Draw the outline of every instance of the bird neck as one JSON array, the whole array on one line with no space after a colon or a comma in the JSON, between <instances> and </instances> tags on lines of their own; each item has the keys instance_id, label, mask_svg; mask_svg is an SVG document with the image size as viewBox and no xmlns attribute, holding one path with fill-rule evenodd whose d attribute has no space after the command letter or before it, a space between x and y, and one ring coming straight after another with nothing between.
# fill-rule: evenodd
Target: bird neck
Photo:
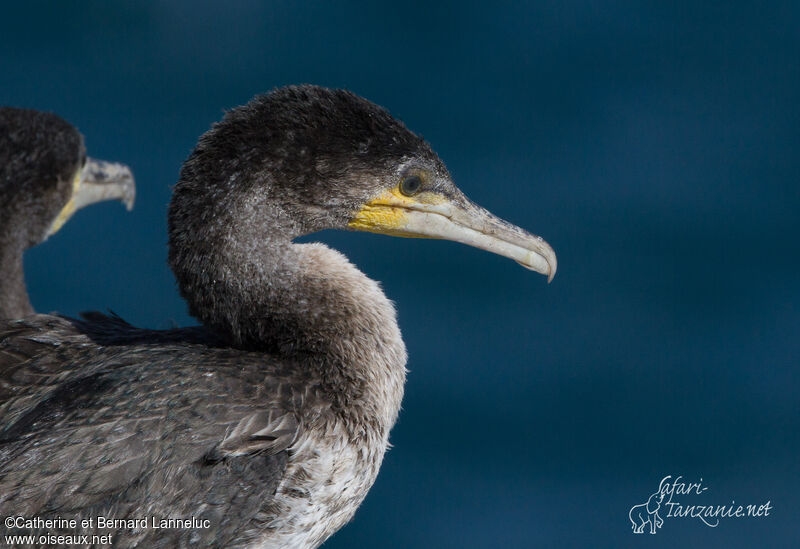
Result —
<instances>
[{"instance_id":1,"label":"bird neck","mask_svg":"<svg viewBox=\"0 0 800 549\"><path fill-rule=\"evenodd\" d=\"M191 241L184 235L182 244L171 248L171 260L184 296L190 304L190 313L239 348L265 351L302 371L295 372L309 383L318 383L334 410L345 415L356 413L364 420L377 419L385 437L396 419L402 397L405 378L406 353L393 306L376 283L363 274L340 253L320 243L294 243L290 232L286 231L286 213L264 204L253 211L252 203L245 208L235 210L227 220L223 211L211 231Z\"/></svg>"},{"instance_id":2,"label":"bird neck","mask_svg":"<svg viewBox=\"0 0 800 549\"><path fill-rule=\"evenodd\" d=\"M0 227L0 274L0 319L9 318L19 318L33 313L34 311L29 300L24 278L23 259L23 254L26 247L19 235L12 231L5 231Z\"/></svg>"}]
</instances>

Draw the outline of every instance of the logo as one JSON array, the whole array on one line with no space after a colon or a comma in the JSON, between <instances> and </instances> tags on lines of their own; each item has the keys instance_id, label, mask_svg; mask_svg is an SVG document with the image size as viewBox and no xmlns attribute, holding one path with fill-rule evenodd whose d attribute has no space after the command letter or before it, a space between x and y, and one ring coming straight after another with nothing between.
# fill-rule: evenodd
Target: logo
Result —
<instances>
[{"instance_id":1,"label":"logo","mask_svg":"<svg viewBox=\"0 0 800 549\"><path fill-rule=\"evenodd\" d=\"M643 533L645 526L649 525L649 530L651 534L656 534L657 528L663 527L663 520L658 513L665 494L659 490L649 497L648 502L633 506L629 512L629 517L633 525L633 533L638 534Z\"/></svg>"},{"instance_id":2,"label":"logo","mask_svg":"<svg viewBox=\"0 0 800 549\"><path fill-rule=\"evenodd\" d=\"M706 503L700 498L709 488L703 485L702 477L698 482L685 482L682 476L667 475L662 479L656 491L645 502L634 505L628 512L633 534L642 534L647 530L651 534L656 534L658 530L664 526L664 519L697 519L707 527L716 528L723 519L758 517L768 517L773 508L769 499L765 503L745 504L738 504L732 499L729 504L714 505Z\"/></svg>"}]
</instances>

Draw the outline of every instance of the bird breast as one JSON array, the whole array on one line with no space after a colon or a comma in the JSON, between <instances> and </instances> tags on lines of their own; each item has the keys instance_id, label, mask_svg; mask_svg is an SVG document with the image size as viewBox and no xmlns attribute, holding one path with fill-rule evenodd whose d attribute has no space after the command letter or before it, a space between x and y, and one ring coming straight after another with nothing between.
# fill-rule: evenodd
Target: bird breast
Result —
<instances>
[{"instance_id":1,"label":"bird breast","mask_svg":"<svg viewBox=\"0 0 800 549\"><path fill-rule=\"evenodd\" d=\"M274 501L275 520L266 527L270 534L264 536L259 546L263 548L279 548L308 549L317 547L352 518L377 476L389 440L376 432L366 432L359 445L351 443L348 431L340 420L330 420L327 425L305 430L291 449L291 455L284 478L277 490Z\"/></svg>"}]
</instances>

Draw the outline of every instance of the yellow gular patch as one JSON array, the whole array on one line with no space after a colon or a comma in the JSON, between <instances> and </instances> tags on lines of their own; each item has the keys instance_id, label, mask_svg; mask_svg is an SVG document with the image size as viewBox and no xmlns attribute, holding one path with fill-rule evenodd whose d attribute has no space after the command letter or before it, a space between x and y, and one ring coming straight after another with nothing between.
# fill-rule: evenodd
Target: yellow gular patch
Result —
<instances>
[{"instance_id":1,"label":"yellow gular patch","mask_svg":"<svg viewBox=\"0 0 800 549\"><path fill-rule=\"evenodd\" d=\"M47 236L51 236L61 229L65 223L69 220L76 210L75 197L81 182L81 173L79 169L73 180L72 193L69 200L62 209L52 224L48 232Z\"/></svg>"},{"instance_id":2,"label":"yellow gular patch","mask_svg":"<svg viewBox=\"0 0 800 549\"><path fill-rule=\"evenodd\" d=\"M348 224L351 229L398 236L419 237L420 235L403 232L408 214L408 210L412 209L415 204L442 204L446 199L440 195L430 192L422 192L412 197L405 196L400 192L399 187L395 187L382 193L362 206L360 210L356 213Z\"/></svg>"}]
</instances>

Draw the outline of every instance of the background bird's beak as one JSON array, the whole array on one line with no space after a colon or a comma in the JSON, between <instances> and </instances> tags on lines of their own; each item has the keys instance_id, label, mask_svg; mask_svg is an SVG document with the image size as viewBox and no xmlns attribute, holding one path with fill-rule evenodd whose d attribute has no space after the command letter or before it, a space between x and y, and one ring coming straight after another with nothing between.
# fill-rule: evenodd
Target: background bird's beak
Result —
<instances>
[{"instance_id":1,"label":"background bird's beak","mask_svg":"<svg viewBox=\"0 0 800 549\"><path fill-rule=\"evenodd\" d=\"M124 164L109 162L88 158L86 163L81 172L81 181L74 196L76 203L76 210L91 204L108 200L120 200L129 211L133 208L135 197L135 183L131 170Z\"/></svg>"},{"instance_id":2,"label":"background bird's beak","mask_svg":"<svg viewBox=\"0 0 800 549\"><path fill-rule=\"evenodd\" d=\"M434 192L423 192L413 197L402 196L398 189L386 192L364 205L348 224L350 228L397 236L447 239L465 244L510 258L527 268L546 275L551 282L556 272L557 264L555 252L543 239L499 218L460 194L453 199Z\"/></svg>"},{"instance_id":3,"label":"background bird's beak","mask_svg":"<svg viewBox=\"0 0 800 549\"><path fill-rule=\"evenodd\" d=\"M131 171L126 165L88 158L83 168L76 174L73 184L73 193L71 197L53 222L47 234L48 237L57 232L76 211L86 206L99 202L110 200L120 200L129 211L133 208L135 197L135 182Z\"/></svg>"}]
</instances>

